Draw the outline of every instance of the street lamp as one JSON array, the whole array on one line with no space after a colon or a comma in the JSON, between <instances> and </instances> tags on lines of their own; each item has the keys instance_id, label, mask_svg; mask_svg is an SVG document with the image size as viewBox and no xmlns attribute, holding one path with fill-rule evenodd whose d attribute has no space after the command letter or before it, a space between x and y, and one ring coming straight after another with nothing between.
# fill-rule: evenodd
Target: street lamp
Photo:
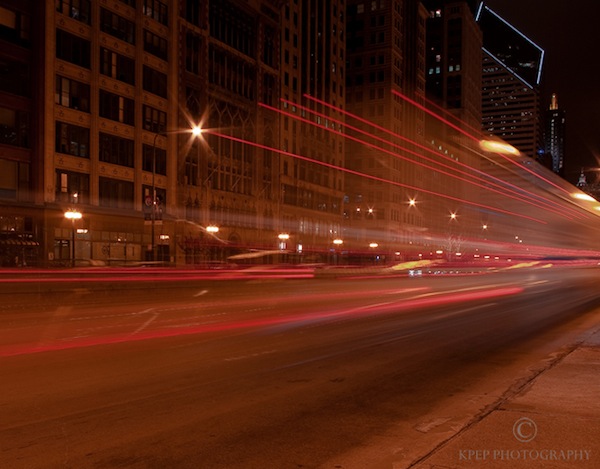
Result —
<instances>
[{"instance_id":1,"label":"street lamp","mask_svg":"<svg viewBox=\"0 0 600 469\"><path fill-rule=\"evenodd\" d=\"M284 250L287 249L287 241L289 240L290 236L288 233L280 233L279 235L278 233L279 244L279 248L280 250Z\"/></svg>"},{"instance_id":2,"label":"street lamp","mask_svg":"<svg viewBox=\"0 0 600 469\"><path fill-rule=\"evenodd\" d=\"M186 130L161 130L154 134L152 152L152 180L151 223L151 261L156 261L155 250L156 246L155 237L156 211L157 202L156 179L156 158L157 140L158 136L166 136L170 134L185 133L191 133L197 138L202 132L201 126L194 126Z\"/></svg>"},{"instance_id":3,"label":"street lamp","mask_svg":"<svg viewBox=\"0 0 600 469\"><path fill-rule=\"evenodd\" d=\"M82 218L82 213L74 209L70 209L64 213L64 217L71 220L72 224L72 228L71 251L71 263L72 267L75 267L75 220L78 220Z\"/></svg>"}]
</instances>

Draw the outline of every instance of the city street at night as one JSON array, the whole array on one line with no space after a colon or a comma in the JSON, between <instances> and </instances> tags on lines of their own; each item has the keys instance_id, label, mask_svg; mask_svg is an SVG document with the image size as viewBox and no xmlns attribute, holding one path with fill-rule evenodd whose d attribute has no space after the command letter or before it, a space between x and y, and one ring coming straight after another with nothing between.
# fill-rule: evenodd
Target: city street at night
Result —
<instances>
[{"instance_id":1,"label":"city street at night","mask_svg":"<svg viewBox=\"0 0 600 469\"><path fill-rule=\"evenodd\" d=\"M168 272L156 270L151 279L132 281L128 273L72 272L68 275L95 276L87 282L62 282L51 275L2 283L0 366L3 383L0 393L2 467L188 467L192 468L407 467L423 462L439 445L450 441L475 421L484 421L490 411L538 377L598 327L600 297L597 286L597 267L549 267L543 268L501 269L459 275L441 271L416 277L404 275L362 275L360 270L325 277L299 278L301 268L289 279L290 270L232 271L207 278L201 273L180 273L181 280L169 280ZM558 435L560 427L548 429Z\"/></svg>"},{"instance_id":2,"label":"city street at night","mask_svg":"<svg viewBox=\"0 0 600 469\"><path fill-rule=\"evenodd\" d=\"M592 52L600 41L593 1L516 0L0 0L0 469L599 469L600 457L600 93Z\"/></svg>"}]
</instances>

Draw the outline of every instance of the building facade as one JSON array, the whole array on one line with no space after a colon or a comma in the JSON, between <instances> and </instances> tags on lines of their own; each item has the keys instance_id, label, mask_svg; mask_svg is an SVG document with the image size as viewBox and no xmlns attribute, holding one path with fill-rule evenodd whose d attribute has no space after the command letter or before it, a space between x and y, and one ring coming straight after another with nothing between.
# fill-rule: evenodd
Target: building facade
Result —
<instances>
[{"instance_id":1,"label":"building facade","mask_svg":"<svg viewBox=\"0 0 600 469\"><path fill-rule=\"evenodd\" d=\"M263 244L265 230L274 234L278 195L278 162L270 151L258 146L278 147L278 119L257 106L259 102L277 102L279 95L279 5L275 2L210 2L143 0L58 0L55 4L1 1L3 78L1 85L5 131L0 146L0 163L3 169L2 264L71 265L97 262L103 264L137 262L199 263L214 256L218 248L220 260L245 247ZM206 132L195 138L189 130L197 125L222 131L226 138ZM65 218L68 211L81 213L81 219ZM209 226L219 227L219 234L205 230Z\"/></svg>"},{"instance_id":2,"label":"building facade","mask_svg":"<svg viewBox=\"0 0 600 469\"><path fill-rule=\"evenodd\" d=\"M348 113L346 117L347 131L352 137L348 139L346 161L350 172L346 178L346 197L344 207L344 242L359 255L379 252L388 259L397 257L421 237L424 229L423 214L415 204L420 197L419 189L425 184L423 166L416 164L424 142L425 128L423 106L425 95L425 25L427 12L420 2L411 0L361 2L352 0L348 2L348 19L346 99ZM410 105L401 96L414 100L419 106Z\"/></svg>"},{"instance_id":3,"label":"building facade","mask_svg":"<svg viewBox=\"0 0 600 469\"><path fill-rule=\"evenodd\" d=\"M335 239L342 239L342 203L344 194L345 140L343 133L345 102L346 25L344 0L324 2L309 0L284 3L282 10L280 77L281 101L275 105L280 122L279 176L280 180L278 229L286 238L280 246L293 254L315 261L321 261L329 257Z\"/></svg>"},{"instance_id":4,"label":"building facade","mask_svg":"<svg viewBox=\"0 0 600 469\"><path fill-rule=\"evenodd\" d=\"M482 198L481 185L472 184L481 168L481 158L475 140L479 139L482 115L481 108L481 86L482 34L475 20L475 2L463 0L430 0L424 2L429 12L427 23L427 98L433 113L427 115L426 138L428 144L441 164L438 171L429 172L428 187L448 198L437 198L437 204L431 204L428 216L432 231L449 240L473 235L485 221L479 211L466 202ZM458 243L450 242L448 248L459 250Z\"/></svg>"}]
</instances>

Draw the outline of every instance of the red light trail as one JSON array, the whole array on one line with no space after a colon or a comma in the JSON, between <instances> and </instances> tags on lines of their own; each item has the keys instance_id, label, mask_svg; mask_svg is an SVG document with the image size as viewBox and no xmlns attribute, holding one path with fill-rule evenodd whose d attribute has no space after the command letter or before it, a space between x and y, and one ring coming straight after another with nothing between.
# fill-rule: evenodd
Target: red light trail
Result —
<instances>
[{"instance_id":1,"label":"red light trail","mask_svg":"<svg viewBox=\"0 0 600 469\"><path fill-rule=\"evenodd\" d=\"M425 189L363 173L353 170L310 158L302 155L295 154L290 152L254 142L213 131L209 134L222 138L247 145L281 154L326 167L365 178L425 193L442 198L462 203L495 212L533 221L542 224L548 224L543 220L525 215L471 201ZM291 115L290 116L310 124L310 121ZM264 107L280 112L278 109L263 104Z\"/></svg>"},{"instance_id":2,"label":"red light trail","mask_svg":"<svg viewBox=\"0 0 600 469\"><path fill-rule=\"evenodd\" d=\"M436 152L408 138L395 133L385 128L354 114L334 106L324 101L305 94L304 97L312 101L320 104L345 115L394 137L398 138L411 144L427 152L451 162L456 165L466 168L476 173L484 176L484 178L474 176L479 180L485 182L491 179L501 184L491 183L495 186L502 189L506 186L513 188L510 192L516 196L521 195L532 201L537 201L543 203L548 210L554 210L550 207L557 205L555 203L547 199L508 182L488 174L459 161L453 159L441 153ZM568 211L577 217L583 218L583 216L571 208L559 205L558 210ZM429 159L423 155L412 152L411 153L425 159ZM308 108L293 103L294 105L304 109ZM385 143L393 145L393 143L382 139ZM479 143L479 140L471 136L470 138ZM336 120L328 116L326 117L335 122ZM312 121L306 121L311 124L316 125ZM506 193L502 193L503 196L509 197ZM459 172L458 169L452 168L452 170ZM298 118L296 115L290 115L294 118ZM354 127L350 127L354 130L360 130ZM379 138L375 136L369 135L373 138ZM399 147L403 150L411 152L401 147ZM319 114L314 111L309 109L313 113ZM345 122L341 124L348 126ZM487 191L491 189L486 187ZM518 200L523 201L520 197ZM344 133L344 137L348 137ZM470 180L466 182L472 183ZM564 212L564 216L568 217ZM291 114L283 113L287 115Z\"/></svg>"},{"instance_id":3,"label":"red light trail","mask_svg":"<svg viewBox=\"0 0 600 469\"><path fill-rule=\"evenodd\" d=\"M443 123L456 130L470 139L478 143L481 140L450 122L446 119L423 106L410 98L395 90L392 90L392 93L407 102L430 115ZM521 164L501 153L497 153L503 158L523 170L565 193L571 195L568 191Z\"/></svg>"},{"instance_id":4,"label":"red light trail","mask_svg":"<svg viewBox=\"0 0 600 469\"><path fill-rule=\"evenodd\" d=\"M570 208L558 205L546 199L519 188L519 192L506 188L482 178L428 157L377 136L371 134L363 130L327 115L313 110L307 107L282 99L282 102L290 104L300 109L343 126L353 131L389 145L399 150L413 155L425 160L482 182L478 183L471 179L467 179L415 160L372 144L334 129L328 128L311 121L266 105L259 104L264 107L307 123L319 128L323 128L335 134L390 155L394 157L445 175L512 199L520 201L538 208L544 208L556 214L573 220L572 216L567 215L567 211L573 212L573 215L581 218L583 216ZM411 140L401 137L402 139L412 143L417 146L444 159L451 161L457 165L466 167L476 172L480 172L467 165L435 152ZM339 110L345 114L365 121L350 113ZM497 189L488 186L484 184L493 184ZM369 125L378 128L375 124L370 123Z\"/></svg>"},{"instance_id":5,"label":"red light trail","mask_svg":"<svg viewBox=\"0 0 600 469\"><path fill-rule=\"evenodd\" d=\"M477 290L448 292L430 296L407 298L375 304L369 304L353 308L335 309L321 312L317 311L303 314L259 318L237 321L198 325L188 327L147 330L101 336L80 338L74 338L69 341L54 342L43 344L24 344L7 346L0 349L0 357L9 357L106 345L111 345L175 337L239 330L277 326L300 327L307 324L347 318L357 318L368 315L377 315L401 313L416 309L449 305L465 302L497 298L519 294L523 291L523 287L500 287Z\"/></svg>"}]
</instances>

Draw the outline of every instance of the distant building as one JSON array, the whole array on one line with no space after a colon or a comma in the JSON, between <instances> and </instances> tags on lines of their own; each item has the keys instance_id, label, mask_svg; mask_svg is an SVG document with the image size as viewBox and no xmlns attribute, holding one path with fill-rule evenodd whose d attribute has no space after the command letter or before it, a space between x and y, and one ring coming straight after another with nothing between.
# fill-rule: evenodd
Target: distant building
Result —
<instances>
[{"instance_id":1,"label":"distant building","mask_svg":"<svg viewBox=\"0 0 600 469\"><path fill-rule=\"evenodd\" d=\"M534 159L543 148L543 136L541 122L540 91L539 87L544 55L544 51L532 41L482 2L477 14L477 20L483 33L482 125L483 134L497 136L517 148L524 154Z\"/></svg>"},{"instance_id":2,"label":"distant building","mask_svg":"<svg viewBox=\"0 0 600 469\"><path fill-rule=\"evenodd\" d=\"M481 106L482 54L482 34L475 20L476 2L464 0L424 0L424 5L428 8L426 60L426 88L429 107L444 120L439 120L428 114L426 122L426 140L429 145L451 161L458 161L477 171L481 164L479 153L467 150L474 144L472 138L479 139L482 114ZM480 216L467 205L458 201L480 199L479 189L475 186L441 172L428 172L428 187L438 192L458 199L453 203L443 200L427 214L427 218L434 231L443 232L449 230L448 217L450 213L456 214L461 233L467 236L474 226L479 226Z\"/></svg>"},{"instance_id":3,"label":"distant building","mask_svg":"<svg viewBox=\"0 0 600 469\"><path fill-rule=\"evenodd\" d=\"M338 168L344 167L346 138L342 135L345 109L346 31L345 1L341 0L324 2L304 1L285 2L281 10L281 42L280 75L281 102L272 104L281 109L279 141L283 153L277 156L281 200L278 218L274 223L277 229L291 237L282 246L308 259L316 259L333 246L332 240L342 238L342 218L345 174Z\"/></svg>"},{"instance_id":4,"label":"distant building","mask_svg":"<svg viewBox=\"0 0 600 469\"><path fill-rule=\"evenodd\" d=\"M558 99L556 94L552 94L550 107L545 114L545 154L551 170L563 177L564 167L565 144L566 134L566 111L558 107Z\"/></svg>"},{"instance_id":5,"label":"distant building","mask_svg":"<svg viewBox=\"0 0 600 469\"><path fill-rule=\"evenodd\" d=\"M418 0L408 0L401 2L378 1L372 2L349 0L347 7L347 54L346 105L348 111L359 118L346 116L346 123L353 128L346 132L353 138L346 143L346 165L351 172L346 177L346 197L344 207L344 246L358 252L369 252L369 245L377 244L377 250L392 253L403 249L422 235L424 215L420 208L410 205L411 200L423 201L417 188L425 186L426 170L412 162L416 145L424 145L425 131L424 111L406 103L394 93L402 93L423 106L425 95L425 36L427 12Z\"/></svg>"}]
</instances>

